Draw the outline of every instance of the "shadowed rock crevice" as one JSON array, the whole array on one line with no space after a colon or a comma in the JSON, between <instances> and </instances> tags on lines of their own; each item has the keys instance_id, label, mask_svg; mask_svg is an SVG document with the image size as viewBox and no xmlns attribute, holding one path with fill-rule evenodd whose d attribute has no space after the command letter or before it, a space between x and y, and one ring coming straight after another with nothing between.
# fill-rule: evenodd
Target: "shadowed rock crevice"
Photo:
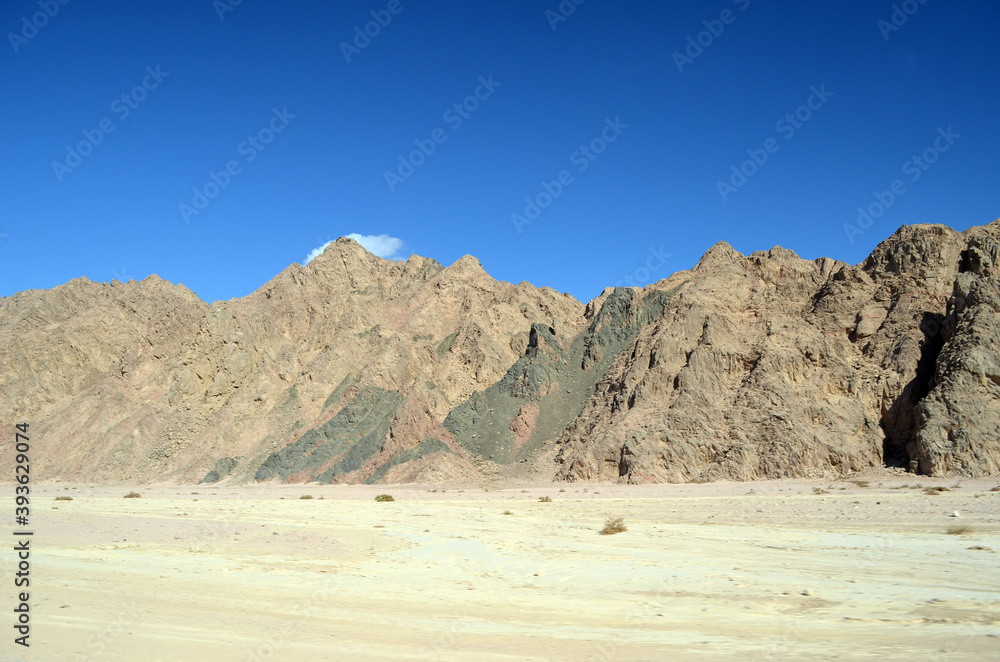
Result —
<instances>
[{"instance_id":1,"label":"shadowed rock crevice","mask_svg":"<svg viewBox=\"0 0 1000 662\"><path fill-rule=\"evenodd\" d=\"M920 320L919 329L923 336L920 342L920 354L916 364L913 379L904 387L902 392L892 403L882 417L881 425L885 435L883 446L883 464L887 467L904 468L914 473L919 473L919 464L916 458L910 456L911 445L915 439L917 424L917 411L921 402L935 386L935 375L938 357L944 344L944 326L946 319L945 315L925 312Z\"/></svg>"}]
</instances>

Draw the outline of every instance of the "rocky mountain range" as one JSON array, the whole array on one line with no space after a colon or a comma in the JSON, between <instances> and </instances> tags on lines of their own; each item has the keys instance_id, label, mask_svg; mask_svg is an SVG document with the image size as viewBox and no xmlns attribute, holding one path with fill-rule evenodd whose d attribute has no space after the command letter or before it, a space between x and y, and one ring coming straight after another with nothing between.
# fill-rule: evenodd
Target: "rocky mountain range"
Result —
<instances>
[{"instance_id":1,"label":"rocky mountain range","mask_svg":"<svg viewBox=\"0 0 1000 662\"><path fill-rule=\"evenodd\" d=\"M1000 473L1000 220L961 233L942 225L903 226L858 266L831 259L804 260L782 247L744 256L723 242L712 247L695 267L643 288L609 288L587 305L549 288L496 281L469 255L446 267L431 259L383 260L343 237L305 267L295 263L248 297L208 305L188 289L153 276L141 281L97 283L81 278L47 291L25 291L0 300L0 422L32 424L34 478L95 482L432 482L524 479L644 483L845 475L888 466L928 475L980 476Z\"/></svg>"}]
</instances>

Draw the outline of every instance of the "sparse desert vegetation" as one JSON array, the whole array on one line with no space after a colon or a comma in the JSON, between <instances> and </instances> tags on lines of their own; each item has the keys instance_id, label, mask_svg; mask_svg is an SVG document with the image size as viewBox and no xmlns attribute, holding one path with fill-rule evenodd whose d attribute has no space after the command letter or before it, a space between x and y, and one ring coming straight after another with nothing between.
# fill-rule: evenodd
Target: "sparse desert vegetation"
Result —
<instances>
[{"instance_id":1,"label":"sparse desert vegetation","mask_svg":"<svg viewBox=\"0 0 1000 662\"><path fill-rule=\"evenodd\" d=\"M125 498L140 498L141 494L137 492L133 491L130 492L123 497Z\"/></svg>"},{"instance_id":2,"label":"sparse desert vegetation","mask_svg":"<svg viewBox=\"0 0 1000 662\"><path fill-rule=\"evenodd\" d=\"M375 497L375 501L380 502L391 502L395 501L394 497L388 494L380 494Z\"/></svg>"},{"instance_id":3,"label":"sparse desert vegetation","mask_svg":"<svg viewBox=\"0 0 1000 662\"><path fill-rule=\"evenodd\" d=\"M604 527L599 531L600 535L611 535L621 533L627 531L627 528L622 517L618 517L616 518L608 518L605 523Z\"/></svg>"},{"instance_id":4,"label":"sparse desert vegetation","mask_svg":"<svg viewBox=\"0 0 1000 662\"><path fill-rule=\"evenodd\" d=\"M556 499L559 483L478 491L468 484L452 486L444 496L440 485L347 486L255 485L190 496L190 488L143 485L141 505L121 502L119 487L84 487L71 507L53 502L64 488L38 493L63 509L47 510L44 596L74 618L48 618L46 641L54 659L70 659L120 606L120 595L156 591L156 619L132 624L133 636L119 636L107 660L144 660L151 645L166 659L188 659L183 652L195 645L207 648L200 659L231 659L232 643L211 639L222 627L242 641L255 642L294 623L296 635L287 639L283 651L301 660L322 659L330 649L330 631L344 648L363 652L357 659L404 659L417 646L453 629L454 611L427 609L427 592L448 603L466 605L469 618L496 624L495 631L457 631L440 653L453 659L500 660L534 649L539 659L585 660L596 655L599 642L574 635L595 622L618 623L639 592L651 601L667 599L660 616L635 621L616 643L618 660L663 659L662 650L677 651L676 659L701 659L706 649L695 644L709 627L740 636L713 641L711 659L740 659L770 648L788 627L798 632L788 659L854 659L878 641L886 659L930 659L945 641L961 641L968 659L989 659L995 644L990 637L963 637L964 628L995 608L995 599L976 588L1000 582L995 550L1000 550L1000 520L993 480L963 480L964 488L927 499L921 491L892 491L901 480L838 491L813 499L814 489L829 491L830 481L755 482L752 498L747 484L607 485L567 488L573 499ZM289 614L288 595L308 601L313 590L329 590L337 607ZM189 609L190 591L207 591L227 602L224 614ZM389 610L396 610L403 628L370 629ZM895 600L867 587L892 575ZM322 508L295 506L307 489L314 499L326 496ZM899 573L900 549L920 572ZM86 583L78 582L82 555L91 560ZM532 507L542 494L560 502ZM912 622L914 604L928 621ZM774 627L762 627L761 613L774 618ZM577 605L553 616L554 604ZM375 497L396 501L365 508ZM503 654L481 655L487 645ZM217 522L206 535L203 522Z\"/></svg>"}]
</instances>

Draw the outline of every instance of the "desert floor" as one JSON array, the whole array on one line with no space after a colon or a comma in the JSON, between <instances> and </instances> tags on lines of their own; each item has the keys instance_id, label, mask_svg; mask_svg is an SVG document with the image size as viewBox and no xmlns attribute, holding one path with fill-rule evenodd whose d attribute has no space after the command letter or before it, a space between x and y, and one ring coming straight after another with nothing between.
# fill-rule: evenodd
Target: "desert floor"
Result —
<instances>
[{"instance_id":1,"label":"desert floor","mask_svg":"<svg viewBox=\"0 0 1000 662\"><path fill-rule=\"evenodd\" d=\"M646 486L560 484L497 489L415 486L141 486L141 498L122 499L134 486L34 485L32 501L31 649L12 644L14 584L5 580L8 639L0 644L0 660L136 661L491 660L980 660L1000 658L1000 492L990 492L998 481L945 481L911 477L873 478L867 486L846 481L788 481ZM607 517L624 517L626 533L598 535ZM11 550L0 553L0 566L10 578L18 559ZM3 502L13 513L13 485L5 485ZM396 497L393 503L374 502L383 491ZM934 484L951 490L928 495Z\"/></svg>"}]
</instances>

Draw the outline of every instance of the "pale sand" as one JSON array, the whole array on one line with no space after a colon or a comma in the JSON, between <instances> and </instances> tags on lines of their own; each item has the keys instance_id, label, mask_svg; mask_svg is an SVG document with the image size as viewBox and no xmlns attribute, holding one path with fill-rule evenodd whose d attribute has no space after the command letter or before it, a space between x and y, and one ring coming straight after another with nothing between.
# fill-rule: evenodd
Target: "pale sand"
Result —
<instances>
[{"instance_id":1,"label":"pale sand","mask_svg":"<svg viewBox=\"0 0 1000 662\"><path fill-rule=\"evenodd\" d=\"M953 486L956 480L873 478L871 488L831 480L660 486L550 485L502 490L383 486L137 487L143 498L123 499L130 486L33 485L32 646L27 654L12 643L10 606L0 660L200 661L287 660L797 660L862 659L943 661L1000 659L1000 492L988 492L998 481L963 481L961 488L932 497L914 489L889 489L904 483ZM609 537L598 534L607 516L623 516L629 531ZM4 576L10 577L15 559L12 551L0 554ZM945 534L956 523L973 527L970 535ZM396 503L376 503L372 498L383 491L395 495ZM15 590L8 580L4 604L13 605ZM813 494L813 487L831 488L830 495Z\"/></svg>"}]
</instances>

